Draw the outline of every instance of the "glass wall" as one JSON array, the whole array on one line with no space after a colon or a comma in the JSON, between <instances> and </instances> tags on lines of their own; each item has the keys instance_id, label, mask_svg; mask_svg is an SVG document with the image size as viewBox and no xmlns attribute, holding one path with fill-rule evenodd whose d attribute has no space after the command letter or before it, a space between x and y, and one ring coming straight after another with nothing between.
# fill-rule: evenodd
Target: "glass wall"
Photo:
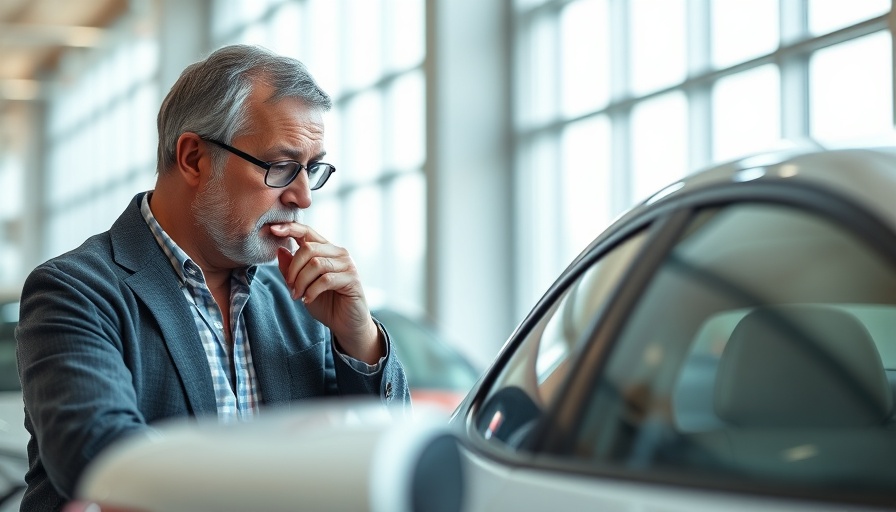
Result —
<instances>
[{"instance_id":1,"label":"glass wall","mask_svg":"<svg viewBox=\"0 0 896 512\"><path fill-rule=\"evenodd\" d=\"M89 54L69 54L63 63L61 84L49 103L46 119L46 139L48 151L45 157L44 202L43 259L48 258L74 248L91 235L107 230L136 193L153 188L155 179L157 136L155 119L160 101L156 76L158 65L158 43L152 35L136 33L128 26L116 42Z\"/></svg>"},{"instance_id":2,"label":"glass wall","mask_svg":"<svg viewBox=\"0 0 896 512\"><path fill-rule=\"evenodd\" d=\"M491 74L480 68L459 80L471 87L499 82L514 92L509 101L512 123L506 158L513 163L513 183L503 200L514 203L513 288L478 280L463 290L491 287L513 306L515 319L523 316L568 262L620 213L658 189L701 167L782 145L811 143L831 147L862 141L890 139L893 131L893 40L887 21L891 0L506 0L508 17L494 30L507 33L509 67ZM426 197L437 197L427 160L436 146L455 152L437 132L426 137L427 112L437 112L440 98L426 98L429 64L425 31L448 21L425 12L443 0L208 0L208 15L195 22L202 53L228 43L257 43L303 60L335 101L326 119L328 157L339 170L316 194L306 220L326 238L351 250L373 302L408 302L425 307L426 288L437 261L426 249L435 234L426 232ZM43 184L39 256L42 260L74 247L90 235L108 228L131 196L153 185L156 147L155 116L163 94L160 77L174 71L173 57L192 61L202 56L169 40L173 28L136 30L129 24L97 50L65 55L46 111L38 173ZM22 197L7 193L0 207L0 241L15 236L21 225ZM0 193L20 184L31 163L7 154L0 158ZM3 269L25 266L14 249L0 252ZM441 304L465 299L452 295L440 298ZM444 133L465 130L465 126L445 126ZM463 199L444 198L463 208ZM438 259L451 260L450 247ZM474 16L476 0L467 0Z\"/></svg>"},{"instance_id":3,"label":"glass wall","mask_svg":"<svg viewBox=\"0 0 896 512\"><path fill-rule=\"evenodd\" d=\"M21 239L24 235L23 228L20 218L20 213L23 209L23 198L25 166L23 160L17 153L10 151L4 152L0 147L0 290L15 287L20 279L22 262L21 251ZM6 299L0 292L0 300Z\"/></svg>"},{"instance_id":4,"label":"glass wall","mask_svg":"<svg viewBox=\"0 0 896 512\"><path fill-rule=\"evenodd\" d=\"M520 268L517 277L522 292L516 306L520 313L527 311L568 262L624 210L687 173L707 165L790 144L812 143L828 147L893 139L893 44L887 21L891 0L834 1L826 0L514 0L515 114L516 179L520 181L517 211L520 220L517 253L526 254L533 268Z\"/></svg>"}]
</instances>

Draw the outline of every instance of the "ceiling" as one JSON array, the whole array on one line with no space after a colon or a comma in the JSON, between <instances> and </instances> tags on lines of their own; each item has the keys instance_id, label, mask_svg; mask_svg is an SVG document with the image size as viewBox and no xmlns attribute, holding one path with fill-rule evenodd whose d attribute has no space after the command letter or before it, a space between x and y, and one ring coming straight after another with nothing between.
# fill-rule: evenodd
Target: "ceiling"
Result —
<instances>
[{"instance_id":1,"label":"ceiling","mask_svg":"<svg viewBox=\"0 0 896 512\"><path fill-rule=\"evenodd\" d=\"M28 101L40 99L44 81L56 66L63 51L74 48L88 48L98 45L102 40L104 28L128 10L129 0L0 0L0 101Z\"/></svg>"}]
</instances>

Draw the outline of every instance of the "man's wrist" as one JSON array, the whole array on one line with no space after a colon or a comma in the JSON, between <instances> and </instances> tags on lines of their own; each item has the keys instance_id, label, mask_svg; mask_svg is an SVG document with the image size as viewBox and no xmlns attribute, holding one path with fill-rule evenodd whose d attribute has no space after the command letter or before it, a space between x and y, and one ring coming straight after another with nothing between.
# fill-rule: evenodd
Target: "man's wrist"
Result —
<instances>
[{"instance_id":1,"label":"man's wrist","mask_svg":"<svg viewBox=\"0 0 896 512\"><path fill-rule=\"evenodd\" d=\"M333 335L334 344L337 350L343 354L370 365L374 365L387 355L386 340L387 339L384 331L379 323L375 321L371 317L368 327L368 332L363 342L354 344L350 347L355 350L348 350L345 344L341 343L338 336Z\"/></svg>"}]
</instances>

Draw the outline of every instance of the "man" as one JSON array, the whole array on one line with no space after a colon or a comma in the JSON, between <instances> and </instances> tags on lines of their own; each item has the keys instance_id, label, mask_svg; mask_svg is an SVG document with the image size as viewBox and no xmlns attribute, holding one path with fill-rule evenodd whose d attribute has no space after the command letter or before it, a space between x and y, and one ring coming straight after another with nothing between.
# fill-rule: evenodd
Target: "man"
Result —
<instances>
[{"instance_id":1,"label":"man","mask_svg":"<svg viewBox=\"0 0 896 512\"><path fill-rule=\"evenodd\" d=\"M324 156L322 113L330 108L330 100L298 61L278 56L258 47L232 46L221 49L187 68L166 97L159 112L158 178L154 190L137 195L109 231L90 238L83 245L36 268L24 284L17 335L19 371L23 385L30 466L22 510L57 510L70 498L85 465L107 446L125 436L148 432L152 423L166 418L215 414L221 422L248 419L258 414L260 405L274 405L322 395L377 394L385 404L404 408L410 401L404 374L383 328L370 315L356 268L347 253L301 222L301 211L311 205L311 190L321 187L335 168L320 161Z\"/></svg>"}]
</instances>

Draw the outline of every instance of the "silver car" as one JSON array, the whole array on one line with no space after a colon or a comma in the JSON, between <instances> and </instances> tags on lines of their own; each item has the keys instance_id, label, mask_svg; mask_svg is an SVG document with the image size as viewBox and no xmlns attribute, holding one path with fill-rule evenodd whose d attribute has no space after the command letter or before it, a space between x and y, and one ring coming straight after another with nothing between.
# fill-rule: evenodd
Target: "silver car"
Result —
<instances>
[{"instance_id":1,"label":"silver car","mask_svg":"<svg viewBox=\"0 0 896 512\"><path fill-rule=\"evenodd\" d=\"M896 421L894 417L896 361L896 151L887 149L769 153L705 170L664 189L623 215L574 260L511 335L502 351L443 427L458 449L445 449L445 469L459 458L461 471L450 478L421 478L411 463L392 474L396 482L422 481L456 498L446 510L493 511L595 510L652 512L881 510L896 507ZM212 476L181 471L180 460L218 452L211 447L187 452L173 450L167 462L148 477L132 449L111 450L89 470L80 490L81 504L108 498L111 478L160 493L174 487L184 488L180 509L212 510L199 485ZM318 476L329 468L337 479L339 463L323 464L309 451L307 457L289 457L290 471L273 483L235 486L232 493L252 496L254 510L283 510L302 506L291 487L309 470ZM326 503L336 510L380 510L375 497L360 503L349 498L370 495L371 479ZM163 510L152 492L115 494L117 503L141 510ZM375 441L382 453L408 445L400 436L386 440L387 427ZM331 462L358 460L356 446L326 454ZM231 439L247 443L257 435L258 426L246 426ZM281 448L252 454L266 461L286 461ZM167 439L163 438L154 446L182 446L176 430ZM403 502L403 510L423 510L433 502ZM279 445L302 445L299 429L294 440L279 438ZM242 463L235 459L220 465L223 473Z\"/></svg>"},{"instance_id":2,"label":"silver car","mask_svg":"<svg viewBox=\"0 0 896 512\"><path fill-rule=\"evenodd\" d=\"M470 393L453 418L467 443L468 510L637 510L641 511L750 510L838 510L896 506L896 425L893 402L896 371L896 152L888 150L772 153L722 165L665 188L615 222L570 265L519 326L479 386Z\"/></svg>"}]
</instances>

